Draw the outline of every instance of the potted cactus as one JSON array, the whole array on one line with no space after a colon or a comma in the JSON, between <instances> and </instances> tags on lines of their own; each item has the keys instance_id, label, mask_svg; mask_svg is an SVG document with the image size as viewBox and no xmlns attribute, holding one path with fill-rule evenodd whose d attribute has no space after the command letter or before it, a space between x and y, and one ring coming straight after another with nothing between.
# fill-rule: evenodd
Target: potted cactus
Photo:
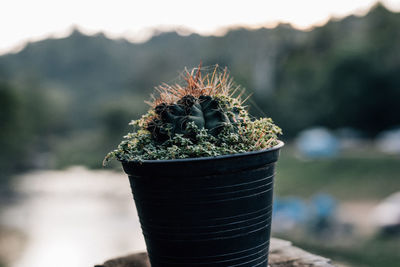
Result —
<instances>
[{"instance_id":1,"label":"potted cactus","mask_svg":"<svg viewBox=\"0 0 400 267\"><path fill-rule=\"evenodd\" d=\"M157 88L158 97L153 97L150 110L140 120L130 122L135 128L133 132L126 135L118 148L107 155L105 161L115 158L121 161L124 171L128 174L150 260L152 266L267 266L272 208L272 199L274 167L279 155L279 151L283 144L277 137L282 131L268 118L254 119L248 114L238 89L230 78L226 69L220 72L217 66L210 73L202 74L201 65L190 72L186 71L184 77L186 84L162 85Z\"/></svg>"}]
</instances>

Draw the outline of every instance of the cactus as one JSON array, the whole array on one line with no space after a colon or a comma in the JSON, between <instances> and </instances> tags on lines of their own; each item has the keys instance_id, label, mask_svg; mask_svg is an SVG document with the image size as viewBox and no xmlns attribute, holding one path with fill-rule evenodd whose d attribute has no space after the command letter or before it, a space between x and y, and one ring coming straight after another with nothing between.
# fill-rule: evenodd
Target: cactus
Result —
<instances>
[{"instance_id":1,"label":"cactus","mask_svg":"<svg viewBox=\"0 0 400 267\"><path fill-rule=\"evenodd\" d=\"M190 72L186 71L184 78L186 85L182 86L178 84L172 86L164 84L156 88L160 96L149 103L153 107L140 120L132 121L131 125L136 126L136 130L125 136L118 148L107 155L104 162L116 157L119 161L137 161L153 159L169 159L214 156L264 149L277 144L277 136L281 133L281 129L274 124L270 118L264 118L256 120L251 120L240 96L234 97L239 87L234 85L228 74L226 69L221 73L217 73L217 66L213 72L202 77L200 67Z\"/></svg>"},{"instance_id":2,"label":"cactus","mask_svg":"<svg viewBox=\"0 0 400 267\"><path fill-rule=\"evenodd\" d=\"M176 104L171 104L161 103L155 107L155 112L156 116L149 122L147 128L151 133L154 140L159 143L162 143L171 138L176 134L182 134L187 137L192 137L191 133L185 128L189 122L193 122L199 129L203 128L207 129L209 134L216 137L225 125L235 123L239 117L239 110L235 109L228 113L228 112L221 107L219 99L211 96L206 96L202 95L197 98L191 95L187 95L178 100Z\"/></svg>"}]
</instances>

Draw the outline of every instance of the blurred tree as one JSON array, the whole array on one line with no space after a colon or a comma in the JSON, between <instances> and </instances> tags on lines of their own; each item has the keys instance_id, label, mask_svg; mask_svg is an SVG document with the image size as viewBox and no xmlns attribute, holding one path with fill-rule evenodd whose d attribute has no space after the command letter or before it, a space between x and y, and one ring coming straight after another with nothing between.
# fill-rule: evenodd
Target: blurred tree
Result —
<instances>
[{"instance_id":1,"label":"blurred tree","mask_svg":"<svg viewBox=\"0 0 400 267\"><path fill-rule=\"evenodd\" d=\"M22 98L14 88L4 82L0 82L0 162L0 178L7 178L12 173L23 169L26 165L27 156L30 146L27 142L29 134L27 130L25 118L23 117L24 109Z\"/></svg>"},{"instance_id":2,"label":"blurred tree","mask_svg":"<svg viewBox=\"0 0 400 267\"><path fill-rule=\"evenodd\" d=\"M380 70L380 65L367 55L354 55L341 59L334 65L330 74L330 78L327 80L326 91L334 107L331 113L326 116L326 125L334 128L346 126L356 128L368 133L373 136L377 134L381 131L399 123L400 105L399 106L400 92L400 77L393 72L388 72Z\"/></svg>"}]
</instances>

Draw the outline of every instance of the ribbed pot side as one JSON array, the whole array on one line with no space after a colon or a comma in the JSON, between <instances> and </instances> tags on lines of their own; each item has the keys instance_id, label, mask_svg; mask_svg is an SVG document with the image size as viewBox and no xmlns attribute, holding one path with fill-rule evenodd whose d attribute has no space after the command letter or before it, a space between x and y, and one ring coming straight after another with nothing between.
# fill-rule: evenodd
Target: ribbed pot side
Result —
<instances>
[{"instance_id":1,"label":"ribbed pot side","mask_svg":"<svg viewBox=\"0 0 400 267\"><path fill-rule=\"evenodd\" d=\"M268 266L268 254L272 211L273 183L275 165L284 142L280 142L277 146L266 150L214 157L171 160L150 160L142 162L122 162L124 170L128 175L152 267L189 266Z\"/></svg>"}]
</instances>

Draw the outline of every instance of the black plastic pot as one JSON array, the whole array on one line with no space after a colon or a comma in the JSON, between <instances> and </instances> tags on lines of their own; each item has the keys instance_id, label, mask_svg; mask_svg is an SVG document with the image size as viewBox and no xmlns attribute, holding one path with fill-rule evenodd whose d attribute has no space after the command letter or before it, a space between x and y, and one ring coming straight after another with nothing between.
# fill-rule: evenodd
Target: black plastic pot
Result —
<instances>
[{"instance_id":1,"label":"black plastic pot","mask_svg":"<svg viewBox=\"0 0 400 267\"><path fill-rule=\"evenodd\" d=\"M150 160L142 162L124 162L123 167L129 178L144 236L150 261L153 267L186 266L267 266L272 209L273 183L275 163L279 155L279 150L284 145L281 141L277 146L266 150L237 154L211 157L171 160Z\"/></svg>"}]
</instances>

